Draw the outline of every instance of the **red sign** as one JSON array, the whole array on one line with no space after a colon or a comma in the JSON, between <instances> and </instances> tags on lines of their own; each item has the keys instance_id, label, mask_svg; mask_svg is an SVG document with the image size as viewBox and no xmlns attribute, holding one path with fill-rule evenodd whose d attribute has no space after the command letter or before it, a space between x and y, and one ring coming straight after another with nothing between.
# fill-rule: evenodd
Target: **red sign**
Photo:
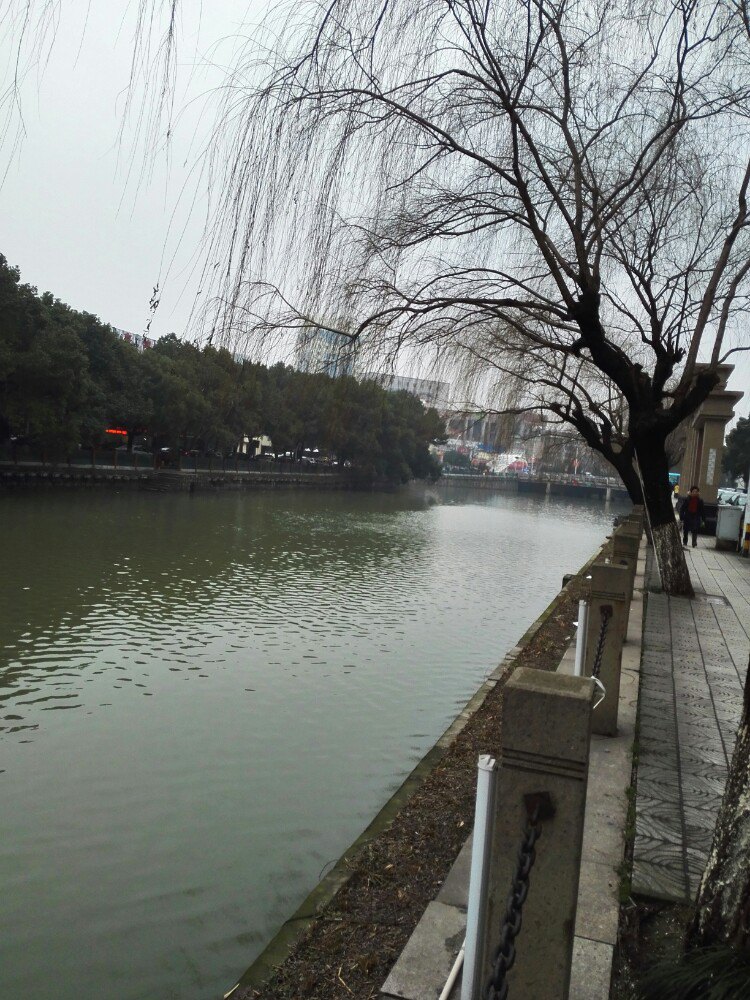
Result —
<instances>
[{"instance_id":1,"label":"red sign","mask_svg":"<svg viewBox=\"0 0 750 1000\"><path fill-rule=\"evenodd\" d=\"M115 428L110 428L112 429L107 429L105 433L110 434L122 436L127 436L127 430Z\"/></svg>"}]
</instances>

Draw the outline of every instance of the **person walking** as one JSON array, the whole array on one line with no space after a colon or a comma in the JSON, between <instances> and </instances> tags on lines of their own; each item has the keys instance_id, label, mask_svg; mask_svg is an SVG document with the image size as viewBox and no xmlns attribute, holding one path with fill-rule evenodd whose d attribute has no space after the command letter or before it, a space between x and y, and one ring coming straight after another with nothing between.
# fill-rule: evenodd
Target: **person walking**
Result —
<instances>
[{"instance_id":1,"label":"person walking","mask_svg":"<svg viewBox=\"0 0 750 1000\"><path fill-rule=\"evenodd\" d=\"M690 488L689 494L683 499L679 514L683 527L683 544L686 548L688 541L688 532L692 533L692 547L697 547L697 534L701 524L705 522L704 503L700 496L699 488L695 485Z\"/></svg>"}]
</instances>

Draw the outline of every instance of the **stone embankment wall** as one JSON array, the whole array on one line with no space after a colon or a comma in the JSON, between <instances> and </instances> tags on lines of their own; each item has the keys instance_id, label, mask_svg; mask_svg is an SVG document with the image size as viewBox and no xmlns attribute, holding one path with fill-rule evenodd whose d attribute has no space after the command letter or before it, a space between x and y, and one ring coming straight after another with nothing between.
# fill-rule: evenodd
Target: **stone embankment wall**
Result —
<instances>
[{"instance_id":1,"label":"stone embankment wall","mask_svg":"<svg viewBox=\"0 0 750 1000\"><path fill-rule=\"evenodd\" d=\"M12 489L22 487L115 486L161 492L207 490L227 488L236 489L259 487L298 487L331 490L352 489L352 479L347 473L309 473L292 471L276 472L180 472L173 470L159 470L107 469L82 467L20 466L0 467L0 489Z\"/></svg>"},{"instance_id":2,"label":"stone embankment wall","mask_svg":"<svg viewBox=\"0 0 750 1000\"><path fill-rule=\"evenodd\" d=\"M460 474L447 474L437 480L434 486L441 489L448 490L459 488L505 493L556 496L563 496L571 498L628 499L627 491L623 488L599 482L573 481L562 478L537 478L526 476L503 476Z\"/></svg>"},{"instance_id":3,"label":"stone embankment wall","mask_svg":"<svg viewBox=\"0 0 750 1000\"><path fill-rule=\"evenodd\" d=\"M465 474L448 474L440 477L434 485L446 489L467 487L480 490L490 490L498 492L519 493L518 477L502 477Z\"/></svg>"}]
</instances>

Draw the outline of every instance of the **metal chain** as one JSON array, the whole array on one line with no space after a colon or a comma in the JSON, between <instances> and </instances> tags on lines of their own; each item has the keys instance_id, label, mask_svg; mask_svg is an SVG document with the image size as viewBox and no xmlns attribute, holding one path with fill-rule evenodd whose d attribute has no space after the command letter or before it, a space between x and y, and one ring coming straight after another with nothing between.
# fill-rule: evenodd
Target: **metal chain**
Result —
<instances>
[{"instance_id":1,"label":"metal chain","mask_svg":"<svg viewBox=\"0 0 750 1000\"><path fill-rule=\"evenodd\" d=\"M602 605L600 609L601 617L601 626L591 675L595 680L599 679L606 636L608 629L609 623L613 615L613 608L609 605Z\"/></svg>"},{"instance_id":2,"label":"metal chain","mask_svg":"<svg viewBox=\"0 0 750 1000\"><path fill-rule=\"evenodd\" d=\"M537 804L527 819L517 857L517 861L500 935L499 944L493 956L492 974L485 989L484 1000L506 1000L508 993L507 972L512 968L516 956L515 939L520 932L522 919L522 909L528 894L530 873L536 857L535 845L541 834L539 819L540 806Z\"/></svg>"}]
</instances>

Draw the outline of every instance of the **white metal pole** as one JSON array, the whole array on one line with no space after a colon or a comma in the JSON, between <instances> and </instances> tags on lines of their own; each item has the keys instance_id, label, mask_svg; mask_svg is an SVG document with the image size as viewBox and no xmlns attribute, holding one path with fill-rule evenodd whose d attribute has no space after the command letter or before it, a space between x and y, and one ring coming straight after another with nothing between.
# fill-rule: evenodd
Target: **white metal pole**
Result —
<instances>
[{"instance_id":1,"label":"white metal pole","mask_svg":"<svg viewBox=\"0 0 750 1000\"><path fill-rule=\"evenodd\" d=\"M463 978L462 983L461 1000L479 1000L482 980L482 970L486 917L486 910L493 827L497 765L495 759L487 755L481 755L478 761L478 772L468 905Z\"/></svg>"},{"instance_id":2,"label":"white metal pole","mask_svg":"<svg viewBox=\"0 0 750 1000\"><path fill-rule=\"evenodd\" d=\"M576 642L574 676L583 676L584 665L585 663L588 620L588 605L586 601L580 599L578 610L578 623Z\"/></svg>"},{"instance_id":3,"label":"white metal pole","mask_svg":"<svg viewBox=\"0 0 750 1000\"><path fill-rule=\"evenodd\" d=\"M451 970L451 971L438 1000L449 1000L463 963L465 951L465 942L464 942Z\"/></svg>"}]
</instances>

